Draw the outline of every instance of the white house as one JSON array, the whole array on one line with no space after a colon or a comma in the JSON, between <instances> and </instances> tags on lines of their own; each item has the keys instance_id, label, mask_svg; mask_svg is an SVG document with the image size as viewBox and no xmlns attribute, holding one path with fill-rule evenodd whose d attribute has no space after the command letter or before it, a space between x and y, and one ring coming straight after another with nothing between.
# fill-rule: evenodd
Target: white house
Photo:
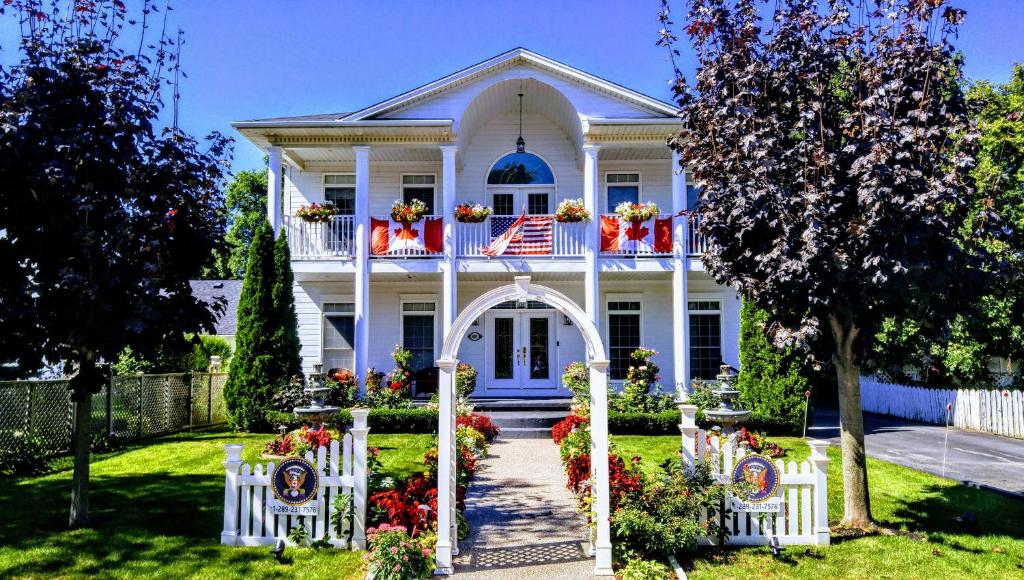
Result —
<instances>
[{"instance_id":1,"label":"white house","mask_svg":"<svg viewBox=\"0 0 1024 580\"><path fill-rule=\"evenodd\" d=\"M483 293L524 275L573 299L595 322L608 346L612 382L624 378L629 352L641 345L656 349L665 387L686 383L688 377L712 378L721 363L738 363L739 300L734 291L716 284L704 270L700 257L702 243L684 212L697 196L665 142L678 126L674 106L519 47L356 112L234 122L238 131L270 155L268 216L276 231L286 231L291 245L304 366L355 368L361 377L367 368L391 369L390 353L398 343L412 351L416 368L434 367L445 333L461 308ZM479 370L478 397L549 397L566 395L558 380L564 365L584 358L584 339L568 318L544 304L510 302L490 310L466 332L457 356ZM654 201L663 215L636 226L648 243L609 243L618 233L613 210L620 201ZM527 220L525 242L491 258L483 251L522 214L543 219ZM427 217L405 229L388 219L394 200L416 198L427 204ZM561 223L551 218L562 200L581 198L594 219L584 223ZM472 201L494 209L483 223L458 223L453 216L456 205ZM301 207L326 202L336 204L339 214L324 222L307 222L295 215ZM520 136L526 144L517 152Z\"/></svg>"}]
</instances>

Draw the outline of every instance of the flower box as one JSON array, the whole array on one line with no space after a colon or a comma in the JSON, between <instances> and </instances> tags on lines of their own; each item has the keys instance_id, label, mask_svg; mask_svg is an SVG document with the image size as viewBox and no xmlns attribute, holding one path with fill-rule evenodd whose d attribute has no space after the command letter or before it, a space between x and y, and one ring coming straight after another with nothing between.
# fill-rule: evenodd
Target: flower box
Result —
<instances>
[{"instance_id":1,"label":"flower box","mask_svg":"<svg viewBox=\"0 0 1024 580\"><path fill-rule=\"evenodd\" d=\"M391 217L394 221L404 223L414 223L420 221L427 211L427 207L425 203L418 199L414 199L410 202L406 203L401 200L396 200L391 209Z\"/></svg>"},{"instance_id":2,"label":"flower box","mask_svg":"<svg viewBox=\"0 0 1024 580\"><path fill-rule=\"evenodd\" d=\"M454 212L454 218L461 223L480 223L486 220L493 212L492 208L480 204L464 203L456 206Z\"/></svg>"},{"instance_id":3,"label":"flower box","mask_svg":"<svg viewBox=\"0 0 1024 580\"><path fill-rule=\"evenodd\" d=\"M554 216L555 221L562 223L569 223L588 222L592 219L590 212L586 210L583 199L565 199L559 205Z\"/></svg>"},{"instance_id":4,"label":"flower box","mask_svg":"<svg viewBox=\"0 0 1024 580\"><path fill-rule=\"evenodd\" d=\"M615 212L623 219L632 223L647 221L656 217L659 213L659 208L652 202L642 202L638 203L626 202L622 202L615 208Z\"/></svg>"},{"instance_id":5,"label":"flower box","mask_svg":"<svg viewBox=\"0 0 1024 580\"><path fill-rule=\"evenodd\" d=\"M338 210L336 206L330 203L318 204L314 202L307 206L301 206L296 212L295 216L306 222L311 223L320 223L328 221L334 216L338 214Z\"/></svg>"}]
</instances>

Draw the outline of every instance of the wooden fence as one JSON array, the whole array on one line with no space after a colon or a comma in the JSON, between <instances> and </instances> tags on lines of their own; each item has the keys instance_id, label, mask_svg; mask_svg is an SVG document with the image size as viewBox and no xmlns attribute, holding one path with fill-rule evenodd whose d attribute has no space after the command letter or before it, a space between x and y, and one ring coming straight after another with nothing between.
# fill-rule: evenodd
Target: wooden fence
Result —
<instances>
[{"instance_id":1,"label":"wooden fence","mask_svg":"<svg viewBox=\"0 0 1024 580\"><path fill-rule=\"evenodd\" d=\"M274 495L271 485L275 465L273 461L253 466L243 463L241 456L245 446L238 444L226 444L224 518L224 526L221 536L221 544L250 546L273 545L279 540L294 544L288 537L291 531L301 524L306 531L309 542L325 539L337 548L366 549L367 477L367 410L354 409L352 413L354 425L340 441L331 441L329 448L319 447L314 455L312 451L305 453L305 459L313 464L320 476L320 484L311 503L316 509L316 515L280 515L273 513ZM352 503L351 515L346 515L345 510L335 511L337 498L345 502L349 496Z\"/></svg>"},{"instance_id":2,"label":"wooden fence","mask_svg":"<svg viewBox=\"0 0 1024 580\"><path fill-rule=\"evenodd\" d=\"M801 544L828 545L830 541L827 506L827 473L829 460L826 452L828 445L827 441L808 440L811 451L809 460L799 462L778 460L773 461L780 474L779 485L772 500L777 503L781 502L781 508L776 512L739 508L733 503L731 516L724 522L729 534L726 544L734 545L767 545L776 540L780 546ZM723 438L711 436L696 426L696 406L681 404L681 421L683 465L693 466L698 462L711 461L712 471L724 481L732 477L733 468L740 459L751 453L746 447L735 444L733 437ZM705 543L714 543L718 538L705 538Z\"/></svg>"},{"instance_id":3,"label":"wooden fence","mask_svg":"<svg viewBox=\"0 0 1024 580\"><path fill-rule=\"evenodd\" d=\"M1024 393L1019 390L999 390L935 389L885 383L869 377L861 377L862 407L864 411L936 424L948 424L961 429L980 431L1016 438L1024 438Z\"/></svg>"}]
</instances>

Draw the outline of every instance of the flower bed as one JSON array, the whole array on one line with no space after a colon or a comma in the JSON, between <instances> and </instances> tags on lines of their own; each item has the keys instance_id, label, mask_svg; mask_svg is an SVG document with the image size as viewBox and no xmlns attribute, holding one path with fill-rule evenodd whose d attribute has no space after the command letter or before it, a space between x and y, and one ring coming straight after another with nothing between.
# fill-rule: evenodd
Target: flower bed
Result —
<instances>
[{"instance_id":1,"label":"flower bed","mask_svg":"<svg viewBox=\"0 0 1024 580\"><path fill-rule=\"evenodd\" d=\"M555 221L562 223L567 223L588 222L592 219L590 212L586 210L582 199L565 199L559 205L554 216Z\"/></svg>"},{"instance_id":2,"label":"flower bed","mask_svg":"<svg viewBox=\"0 0 1024 580\"><path fill-rule=\"evenodd\" d=\"M456 206L454 212L455 220L461 223L480 223L493 213L492 208L478 204L464 203Z\"/></svg>"},{"instance_id":3,"label":"flower bed","mask_svg":"<svg viewBox=\"0 0 1024 580\"><path fill-rule=\"evenodd\" d=\"M420 221L427 211L427 206L422 200L414 199L407 203L397 199L392 206L390 215L393 220L402 223L414 223Z\"/></svg>"},{"instance_id":4,"label":"flower bed","mask_svg":"<svg viewBox=\"0 0 1024 580\"><path fill-rule=\"evenodd\" d=\"M314 202L307 206L301 206L296 212L295 216L306 222L315 223L328 221L334 216L338 214L338 208L330 203L318 204Z\"/></svg>"},{"instance_id":5,"label":"flower bed","mask_svg":"<svg viewBox=\"0 0 1024 580\"><path fill-rule=\"evenodd\" d=\"M622 202L615 208L615 212L626 221L633 222L641 222L650 220L659 214L659 209L655 203L651 202L634 203L630 202Z\"/></svg>"}]
</instances>

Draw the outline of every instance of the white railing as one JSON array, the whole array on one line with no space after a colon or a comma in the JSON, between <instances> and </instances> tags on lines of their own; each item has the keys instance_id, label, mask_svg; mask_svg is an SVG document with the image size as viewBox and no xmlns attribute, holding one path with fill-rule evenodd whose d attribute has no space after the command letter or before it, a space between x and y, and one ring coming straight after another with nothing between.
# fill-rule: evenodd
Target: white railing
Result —
<instances>
[{"instance_id":1,"label":"white railing","mask_svg":"<svg viewBox=\"0 0 1024 580\"><path fill-rule=\"evenodd\" d=\"M830 541L827 507L828 503L827 484L828 458L826 441L808 440L811 451L809 459L801 462L777 460L773 462L779 473L778 485L773 496L757 505L732 500L732 511L723 524L729 533L726 543L732 545L768 545L777 537L780 546L803 544L828 545ZM736 444L733 436L721 438L698 428L696 424L696 406L681 404L682 459L684 468L688 468L699 462L711 461L712 472L721 480L731 480L736 464L750 452L747 448ZM717 538L704 538L704 543L716 543ZM769 511L769 504L775 511Z\"/></svg>"},{"instance_id":2,"label":"white railing","mask_svg":"<svg viewBox=\"0 0 1024 580\"><path fill-rule=\"evenodd\" d=\"M861 377L862 409L865 411L934 424L949 424L957 428L986 432L1016 438L1024 438L1024 391L1006 389L996 390L936 389L886 383L867 377Z\"/></svg>"},{"instance_id":3,"label":"white railing","mask_svg":"<svg viewBox=\"0 0 1024 580\"><path fill-rule=\"evenodd\" d=\"M420 221L411 224L411 228L416 231L417 243L411 243L401 247L389 247L386 253L378 254L373 254L373 240L372 221L368 232L371 258L399 258L422 257L441 257L443 254L443 250L433 251L429 251L425 248L426 242L426 224L428 220L438 219L442 216L432 215L424 215ZM389 220L391 216L372 216L372 219L381 220Z\"/></svg>"},{"instance_id":4,"label":"white railing","mask_svg":"<svg viewBox=\"0 0 1024 580\"><path fill-rule=\"evenodd\" d=\"M700 255L706 252L708 244L706 238L698 233L698 227L700 223L700 218L695 214L689 214L689 223L687 229L686 252L689 255Z\"/></svg>"},{"instance_id":5,"label":"white railing","mask_svg":"<svg viewBox=\"0 0 1024 580\"><path fill-rule=\"evenodd\" d=\"M536 217L551 217L552 237L552 254L540 256L534 255L530 258L545 257L580 257L584 255L586 223L561 223L554 220L552 216L532 216ZM491 220L496 216L490 216L480 223L456 223L456 254L460 257L484 257L482 250L488 246L493 239L491 235Z\"/></svg>"},{"instance_id":6,"label":"white railing","mask_svg":"<svg viewBox=\"0 0 1024 580\"><path fill-rule=\"evenodd\" d=\"M288 538L291 531L301 525L306 529L308 543L324 539L337 548L366 549L367 465L367 410L352 410L354 425L341 441L332 440L328 448L322 447L306 453L304 458L313 465L320 477L316 494L309 504L312 515L284 515L281 511L271 486L275 465L274 461L253 466L243 463L241 458L244 446L239 444L226 444L224 519L221 544L249 546L274 545L279 539L293 545ZM335 510L338 498L343 501L351 497L352 510ZM344 518L339 522L333 521L339 517Z\"/></svg>"},{"instance_id":7,"label":"white railing","mask_svg":"<svg viewBox=\"0 0 1024 580\"><path fill-rule=\"evenodd\" d=\"M355 220L353 215L336 215L323 222L307 222L295 216L284 216L284 227L288 237L292 258L296 260L315 260L353 257L355 253L354 235L355 229Z\"/></svg>"},{"instance_id":8,"label":"white railing","mask_svg":"<svg viewBox=\"0 0 1024 580\"><path fill-rule=\"evenodd\" d=\"M674 235L671 215L659 215L642 223L642 227L648 228L649 235L645 236L645 240L638 243L630 243L627 247L616 250L600 250L601 255L617 257L626 256L634 257L669 256L673 255L672 246L672 236ZM662 248L657 246L655 229L657 221L664 221L668 220L668 231L670 236L667 244L662 244ZM621 219L617 214L606 214L606 217L613 217Z\"/></svg>"}]
</instances>

